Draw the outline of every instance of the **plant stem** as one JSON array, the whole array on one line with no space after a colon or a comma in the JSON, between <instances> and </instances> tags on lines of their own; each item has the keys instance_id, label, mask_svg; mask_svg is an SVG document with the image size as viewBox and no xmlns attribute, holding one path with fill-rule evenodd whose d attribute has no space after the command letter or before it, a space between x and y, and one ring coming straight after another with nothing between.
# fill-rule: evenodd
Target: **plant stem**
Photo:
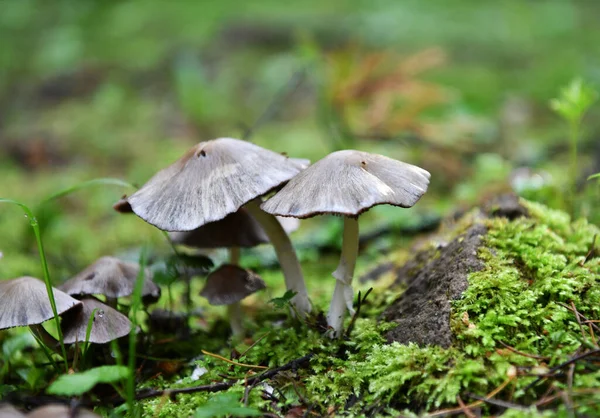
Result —
<instances>
[{"instance_id":1,"label":"plant stem","mask_svg":"<svg viewBox=\"0 0 600 418\"><path fill-rule=\"evenodd\" d=\"M346 309L353 314L353 296L352 281L358 252L359 234L358 218L344 217L344 225L342 250L339 264L337 268L332 274L336 279L336 284L327 316L328 325L334 329L333 336L340 337L343 330L343 321Z\"/></svg>"},{"instance_id":2,"label":"plant stem","mask_svg":"<svg viewBox=\"0 0 600 418\"><path fill-rule=\"evenodd\" d=\"M65 372L68 372L68 364L66 350L63 339L63 335L60 325L60 319L57 310L51 282L50 275L44 250L38 222L31 210L25 205L14 200L8 199L0 198L0 202L10 203L19 206L24 211L26 216L29 220L30 224L33 229L37 244L46 288L53 313L62 354L65 368Z\"/></svg>"},{"instance_id":3,"label":"plant stem","mask_svg":"<svg viewBox=\"0 0 600 418\"><path fill-rule=\"evenodd\" d=\"M569 208L572 218L575 218L576 214L577 185L578 163L578 150L579 130L581 119L579 118L570 121L570 175L570 179Z\"/></svg>"},{"instance_id":4,"label":"plant stem","mask_svg":"<svg viewBox=\"0 0 600 418\"><path fill-rule=\"evenodd\" d=\"M274 216L263 211L260 207L261 200L258 198L247 203L245 206L253 217L261 224L276 252L284 277L287 289L297 293L292 299L293 304L300 315L304 316L312 310L300 265L289 237L279 222Z\"/></svg>"},{"instance_id":5,"label":"plant stem","mask_svg":"<svg viewBox=\"0 0 600 418\"><path fill-rule=\"evenodd\" d=\"M137 329L137 314L140 306L146 265L146 249L144 248L141 253L140 258L140 269L136 281L133 294L130 313L131 329L129 336L129 349L128 364L129 372L127 386L127 399L128 409L130 416L134 416L135 378L136 347L137 337L136 333Z\"/></svg>"}]
</instances>

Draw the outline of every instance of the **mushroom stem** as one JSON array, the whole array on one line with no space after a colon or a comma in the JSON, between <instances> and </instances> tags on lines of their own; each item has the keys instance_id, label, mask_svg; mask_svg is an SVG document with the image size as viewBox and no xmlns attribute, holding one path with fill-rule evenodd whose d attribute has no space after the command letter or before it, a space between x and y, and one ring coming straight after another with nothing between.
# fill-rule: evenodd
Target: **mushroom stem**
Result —
<instances>
[{"instance_id":1,"label":"mushroom stem","mask_svg":"<svg viewBox=\"0 0 600 418\"><path fill-rule=\"evenodd\" d=\"M253 217L261 224L276 252L280 265L282 269L287 289L297 292L292 301L292 302L300 316L304 316L312 310L300 265L290 239L277 219L272 215L263 211L260 207L261 200L258 198L248 202L245 206Z\"/></svg>"},{"instance_id":2,"label":"mushroom stem","mask_svg":"<svg viewBox=\"0 0 600 418\"><path fill-rule=\"evenodd\" d=\"M334 329L333 337L337 337L341 336L344 316L346 308L352 314L354 313L353 304L353 296L352 281L358 252L359 232L358 219L351 217L344 217L344 224L342 250L339 264L336 270L332 274L336 279L336 284L327 318L328 325Z\"/></svg>"},{"instance_id":3,"label":"mushroom stem","mask_svg":"<svg viewBox=\"0 0 600 418\"><path fill-rule=\"evenodd\" d=\"M233 336L238 337L242 337L244 334L244 329L242 323L242 313L241 306L240 302L235 302L227 306L228 315Z\"/></svg>"},{"instance_id":4,"label":"mushroom stem","mask_svg":"<svg viewBox=\"0 0 600 418\"><path fill-rule=\"evenodd\" d=\"M241 254L240 248L238 247L230 247L229 250L229 258L230 264L237 265L235 266L239 265Z\"/></svg>"}]
</instances>

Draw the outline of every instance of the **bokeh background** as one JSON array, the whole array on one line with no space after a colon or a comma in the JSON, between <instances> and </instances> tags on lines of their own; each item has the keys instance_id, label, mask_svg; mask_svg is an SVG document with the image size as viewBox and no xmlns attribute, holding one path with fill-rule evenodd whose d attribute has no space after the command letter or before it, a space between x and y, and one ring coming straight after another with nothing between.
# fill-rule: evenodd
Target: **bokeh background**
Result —
<instances>
[{"instance_id":1,"label":"bokeh background","mask_svg":"<svg viewBox=\"0 0 600 418\"><path fill-rule=\"evenodd\" d=\"M0 196L19 200L33 207L39 217L54 280L60 282L103 254L134 254L144 242L169 249L160 233L135 217L116 214L110 206L130 189L112 186L92 187L51 202L42 203L51 193L93 178L115 177L140 185L198 141L224 136L241 137L251 132L250 140L264 147L314 161L335 150L346 147L374 151L424 167L432 173L431 190L413 210L379 207L367 213L360 225L366 235L382 231L409 231L364 250L376 256L411 241L410 231L421 231L498 193L510 190L557 208L564 207L568 153L567 126L547 105L572 78L581 77L597 87L600 83L600 1L533 1L513 0L478 2L464 0L282 1L217 1L3 0L0 4ZM41 274L35 244L27 219L15 207L0 206L0 279ZM600 223L598 185L584 181L589 174L600 171L599 106L585 118L580 146L582 215ZM313 262L323 256L310 248L331 249L339 245L340 219L324 217L306 221L295 236L304 264L331 271ZM269 255L250 251L244 254L248 263Z\"/></svg>"}]
</instances>

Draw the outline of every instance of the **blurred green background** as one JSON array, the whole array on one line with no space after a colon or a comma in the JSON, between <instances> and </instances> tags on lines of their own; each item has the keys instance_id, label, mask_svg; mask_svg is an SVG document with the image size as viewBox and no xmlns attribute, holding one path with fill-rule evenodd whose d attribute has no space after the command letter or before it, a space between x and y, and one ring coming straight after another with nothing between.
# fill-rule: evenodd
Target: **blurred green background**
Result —
<instances>
[{"instance_id":1,"label":"blurred green background","mask_svg":"<svg viewBox=\"0 0 600 418\"><path fill-rule=\"evenodd\" d=\"M253 131L251 139L258 144L293 156L315 160L340 147L373 151L422 166L432 173L431 190L413 210L379 207L367 213L360 227L366 233L380 228L419 229L433 220L457 213L497 193L511 190L561 209L567 183L568 142L566 125L548 108L548 101L574 77L581 77L597 87L600 83L600 1L393 1L213 1L7 0L0 2L0 197L14 198L34 207L40 219L54 280L60 282L100 256L133 251L147 241L166 248L162 235L139 219L114 213L110 206L129 190L112 186L90 188L51 203L40 203L55 191L97 177L118 177L139 185L199 141L222 136L242 137L271 105L271 111ZM41 274L36 249L29 223L15 207L0 206L0 279ZM581 215L600 223L598 186L584 179L600 169L599 112L597 105L585 118L581 145ZM323 217L307 221L294 239L305 247L315 242L325 247L338 245L340 219ZM408 238L369 249L374 253L408 242ZM309 251L302 256L306 265L320 256Z\"/></svg>"}]
</instances>

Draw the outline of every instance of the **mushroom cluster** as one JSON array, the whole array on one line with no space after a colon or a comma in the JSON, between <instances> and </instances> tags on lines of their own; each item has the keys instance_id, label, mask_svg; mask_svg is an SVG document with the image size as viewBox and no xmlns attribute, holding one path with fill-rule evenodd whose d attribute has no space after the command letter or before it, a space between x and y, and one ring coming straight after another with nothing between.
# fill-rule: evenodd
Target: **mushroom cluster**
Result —
<instances>
[{"instance_id":1,"label":"mushroom cluster","mask_svg":"<svg viewBox=\"0 0 600 418\"><path fill-rule=\"evenodd\" d=\"M254 273L234 268L238 263L240 247L251 247L268 239L274 247L285 279L287 289L296 293L292 301L300 315L309 314L311 306L299 263L289 237L275 215L302 219L323 214L344 215L344 228L340 261L338 267L333 273L336 283L327 318L334 336L340 336L346 310L353 312L353 295L352 282L358 251L358 216L375 205L386 204L407 208L413 206L428 189L430 174L422 168L380 155L354 150L345 150L332 153L309 167L307 160L293 159L247 142L230 138L221 138L196 144L174 163L156 174L133 195L118 202L115 208L123 212L131 211L147 222L165 231L170 231L173 242L186 245L206 248L225 247L231 250L231 266L224 266L212 274L203 295L213 295L209 289L218 277L220 291L237 289L239 277L255 277ZM237 306L229 310L233 333L240 333ZM265 202L261 199L273 191L277 192Z\"/></svg>"}]
</instances>

